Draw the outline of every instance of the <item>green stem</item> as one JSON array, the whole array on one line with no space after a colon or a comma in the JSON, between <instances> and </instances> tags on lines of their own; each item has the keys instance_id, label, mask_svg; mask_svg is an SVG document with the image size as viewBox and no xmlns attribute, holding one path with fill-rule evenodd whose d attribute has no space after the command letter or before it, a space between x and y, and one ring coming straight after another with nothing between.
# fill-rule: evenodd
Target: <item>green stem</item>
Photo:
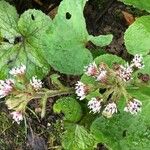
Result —
<instances>
[{"instance_id":1,"label":"green stem","mask_svg":"<svg viewBox=\"0 0 150 150\"><path fill-rule=\"evenodd\" d=\"M64 95L69 94L73 94L74 93L74 89L70 88L63 88L65 89L57 90L48 90L45 92L40 92L36 93L36 96L35 94L34 99L38 99L44 97L46 94L47 96L47 98L51 98L52 97Z\"/></svg>"},{"instance_id":2,"label":"green stem","mask_svg":"<svg viewBox=\"0 0 150 150\"><path fill-rule=\"evenodd\" d=\"M42 99L42 105L41 118L45 118L44 117L46 113L46 106L48 98L47 94L45 94L45 95Z\"/></svg>"}]
</instances>

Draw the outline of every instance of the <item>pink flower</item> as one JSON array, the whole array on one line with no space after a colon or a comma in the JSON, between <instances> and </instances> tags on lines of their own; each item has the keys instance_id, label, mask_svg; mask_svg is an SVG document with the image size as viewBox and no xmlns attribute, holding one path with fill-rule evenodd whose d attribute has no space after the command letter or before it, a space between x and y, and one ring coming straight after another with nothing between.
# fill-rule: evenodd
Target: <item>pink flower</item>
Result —
<instances>
[{"instance_id":1,"label":"pink flower","mask_svg":"<svg viewBox=\"0 0 150 150\"><path fill-rule=\"evenodd\" d=\"M12 91L14 82L12 79L9 79L5 80L0 80L0 98L2 98L6 96Z\"/></svg>"},{"instance_id":2,"label":"pink flower","mask_svg":"<svg viewBox=\"0 0 150 150\"><path fill-rule=\"evenodd\" d=\"M89 112L93 112L95 115L95 113L99 113L100 112L102 99L100 101L95 98L91 98L91 99L88 103L89 110L90 109L92 110Z\"/></svg>"},{"instance_id":3,"label":"pink flower","mask_svg":"<svg viewBox=\"0 0 150 150\"><path fill-rule=\"evenodd\" d=\"M106 79L107 71L104 65L105 64L101 64L98 69L98 72L96 78L97 76L97 81L99 81L104 82Z\"/></svg>"},{"instance_id":4,"label":"pink flower","mask_svg":"<svg viewBox=\"0 0 150 150\"><path fill-rule=\"evenodd\" d=\"M33 76L31 80L30 79L30 83L36 91L37 90L38 90L42 88L42 84L43 84L41 80L39 78L38 80L36 76Z\"/></svg>"},{"instance_id":5,"label":"pink flower","mask_svg":"<svg viewBox=\"0 0 150 150\"><path fill-rule=\"evenodd\" d=\"M135 67L139 69L143 68L144 66L143 59L142 55L140 55L136 54L131 62L131 66Z\"/></svg>"},{"instance_id":6,"label":"pink flower","mask_svg":"<svg viewBox=\"0 0 150 150\"><path fill-rule=\"evenodd\" d=\"M9 71L10 74L14 76L20 75L24 75L26 71L26 66L25 65L21 65L21 66L13 68Z\"/></svg>"},{"instance_id":7,"label":"pink flower","mask_svg":"<svg viewBox=\"0 0 150 150\"><path fill-rule=\"evenodd\" d=\"M132 67L127 64L126 65L125 67L121 65L120 66L119 71L118 69L117 73L120 77L121 79L125 81L128 81L133 78L131 78L132 75L132 71L133 73Z\"/></svg>"},{"instance_id":8,"label":"pink flower","mask_svg":"<svg viewBox=\"0 0 150 150\"><path fill-rule=\"evenodd\" d=\"M76 93L80 100L83 100L85 98L88 91L88 90L87 86L83 83L79 81L78 81L75 88L76 89Z\"/></svg>"},{"instance_id":9,"label":"pink flower","mask_svg":"<svg viewBox=\"0 0 150 150\"><path fill-rule=\"evenodd\" d=\"M14 112L11 113L13 120L19 124L20 124L20 123L23 119L22 113L14 111Z\"/></svg>"},{"instance_id":10,"label":"pink flower","mask_svg":"<svg viewBox=\"0 0 150 150\"><path fill-rule=\"evenodd\" d=\"M84 70L86 75L89 76L95 76L96 75L98 70L97 66L95 62L91 63L87 66L86 66Z\"/></svg>"},{"instance_id":11,"label":"pink flower","mask_svg":"<svg viewBox=\"0 0 150 150\"><path fill-rule=\"evenodd\" d=\"M138 112L142 112L141 111L142 102L136 99L134 99L128 102L126 108L125 106L124 111L129 112L134 115L135 113L135 116Z\"/></svg>"},{"instance_id":12,"label":"pink flower","mask_svg":"<svg viewBox=\"0 0 150 150\"><path fill-rule=\"evenodd\" d=\"M104 110L103 109L102 115L108 118L113 117L111 116L115 113L117 113L117 107L115 103L114 102L107 104L107 105Z\"/></svg>"}]
</instances>

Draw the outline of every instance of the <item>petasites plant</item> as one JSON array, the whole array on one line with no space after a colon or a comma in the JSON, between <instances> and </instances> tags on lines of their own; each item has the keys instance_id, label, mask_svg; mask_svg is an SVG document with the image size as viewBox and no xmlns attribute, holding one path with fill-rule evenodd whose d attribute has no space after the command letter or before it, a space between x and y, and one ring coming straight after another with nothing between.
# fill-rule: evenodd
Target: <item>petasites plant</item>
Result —
<instances>
[{"instance_id":1,"label":"petasites plant","mask_svg":"<svg viewBox=\"0 0 150 150\"><path fill-rule=\"evenodd\" d=\"M26 71L26 67L25 65L21 65L13 68L9 71L10 77L10 78L4 80L0 80L0 98L4 98L5 96L6 106L7 104L9 110L14 111L10 114L13 116L14 121L16 121L19 125L21 120L23 120L23 116L25 118L27 107L33 114L33 111L27 106L30 101L35 99L39 100L41 109L41 117L43 118L45 115L47 99L50 97L53 97L66 94L69 94L73 92L71 88L64 87L59 81L57 75L53 75L51 78L52 82L56 88L56 90L50 90L42 87L43 84L41 80L36 77L38 76L32 76L30 80L27 77Z\"/></svg>"},{"instance_id":2,"label":"petasites plant","mask_svg":"<svg viewBox=\"0 0 150 150\"><path fill-rule=\"evenodd\" d=\"M149 99L149 76L146 81L141 79L136 76L136 72L143 69L145 63L143 59L142 55L136 54L130 63L125 63L125 61L119 57L110 54L106 54L98 57L84 69L84 74L81 79L76 85L75 89L79 100L77 100L70 98L65 98L58 100L54 107L54 112L61 112L65 114L64 119L65 131L62 137L62 143L63 147L67 150L72 149L87 150L85 149L93 150L98 143L103 143L108 149L112 149L117 150L125 148L126 149L134 148L135 147L140 150L141 147L145 148L150 146L148 140L150 133L149 128L150 122L147 117L150 102ZM82 132L81 131L82 137L79 137L78 129L77 131L78 126L84 129L89 134L88 137L92 140L86 139L87 135ZM78 120L74 120L67 116L71 116L74 118L78 118ZM81 107L78 106L77 101L80 103ZM81 114L77 113L82 110ZM68 101L68 106L66 103L67 99ZM140 127L135 127L139 125L141 123ZM84 144L84 147L80 146ZM72 101L72 104L69 102Z\"/></svg>"}]
</instances>

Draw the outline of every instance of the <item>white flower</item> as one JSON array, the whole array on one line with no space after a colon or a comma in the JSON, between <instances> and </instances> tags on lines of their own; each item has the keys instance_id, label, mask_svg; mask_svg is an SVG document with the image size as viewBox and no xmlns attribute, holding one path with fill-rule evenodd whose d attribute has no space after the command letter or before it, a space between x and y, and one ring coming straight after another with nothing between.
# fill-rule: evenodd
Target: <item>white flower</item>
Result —
<instances>
[{"instance_id":1,"label":"white flower","mask_svg":"<svg viewBox=\"0 0 150 150\"><path fill-rule=\"evenodd\" d=\"M76 89L76 93L80 100L83 100L86 96L86 94L88 90L87 86L83 83L79 81L78 81L75 88Z\"/></svg>"},{"instance_id":2,"label":"white flower","mask_svg":"<svg viewBox=\"0 0 150 150\"><path fill-rule=\"evenodd\" d=\"M97 77L97 81L102 81L103 82L106 78L107 71L106 70L105 66L102 64L101 64L98 69Z\"/></svg>"},{"instance_id":3,"label":"white flower","mask_svg":"<svg viewBox=\"0 0 150 150\"><path fill-rule=\"evenodd\" d=\"M19 122L23 120L23 118L22 113L14 111L14 112L11 113L13 120L19 124L21 123Z\"/></svg>"},{"instance_id":4,"label":"white flower","mask_svg":"<svg viewBox=\"0 0 150 150\"><path fill-rule=\"evenodd\" d=\"M107 105L104 110L103 109L102 115L108 118L113 117L111 116L115 113L117 113L117 107L115 103L114 102L107 104Z\"/></svg>"},{"instance_id":5,"label":"white flower","mask_svg":"<svg viewBox=\"0 0 150 150\"><path fill-rule=\"evenodd\" d=\"M144 66L143 61L143 59L142 55L140 55L136 54L131 62L131 66L135 67L139 69L143 68Z\"/></svg>"},{"instance_id":6,"label":"white flower","mask_svg":"<svg viewBox=\"0 0 150 150\"><path fill-rule=\"evenodd\" d=\"M95 115L95 113L99 113L101 108L101 102L102 100L99 101L95 98L91 98L91 99L88 103L89 110L90 109L92 110L89 112L93 112Z\"/></svg>"},{"instance_id":7,"label":"white flower","mask_svg":"<svg viewBox=\"0 0 150 150\"><path fill-rule=\"evenodd\" d=\"M124 111L129 112L134 115L134 114L138 114L136 113L141 112L141 110L142 102L136 99L134 99L128 102L126 108L125 106Z\"/></svg>"},{"instance_id":8,"label":"white flower","mask_svg":"<svg viewBox=\"0 0 150 150\"><path fill-rule=\"evenodd\" d=\"M21 75L25 74L26 68L26 66L24 65L20 65L22 66L12 68L9 72L10 74L14 76Z\"/></svg>"},{"instance_id":9,"label":"white flower","mask_svg":"<svg viewBox=\"0 0 150 150\"><path fill-rule=\"evenodd\" d=\"M121 65L120 66L119 71L118 69L118 74L122 80L127 81L128 81L133 78L131 78L132 75L132 71L133 73L132 67L127 64L126 65L125 67Z\"/></svg>"},{"instance_id":10,"label":"white flower","mask_svg":"<svg viewBox=\"0 0 150 150\"><path fill-rule=\"evenodd\" d=\"M32 85L35 90L40 90L38 89L42 88L42 84L43 84L41 80L39 78L38 80L36 76L33 76L31 80L30 81L31 86Z\"/></svg>"},{"instance_id":11,"label":"white flower","mask_svg":"<svg viewBox=\"0 0 150 150\"><path fill-rule=\"evenodd\" d=\"M92 63L91 63L87 66L86 66L84 70L86 75L91 76L95 76L97 73L97 66L95 62L94 62Z\"/></svg>"},{"instance_id":12,"label":"white flower","mask_svg":"<svg viewBox=\"0 0 150 150\"><path fill-rule=\"evenodd\" d=\"M0 98L2 98L6 96L12 91L14 82L12 79L9 79L5 80L0 80Z\"/></svg>"}]
</instances>

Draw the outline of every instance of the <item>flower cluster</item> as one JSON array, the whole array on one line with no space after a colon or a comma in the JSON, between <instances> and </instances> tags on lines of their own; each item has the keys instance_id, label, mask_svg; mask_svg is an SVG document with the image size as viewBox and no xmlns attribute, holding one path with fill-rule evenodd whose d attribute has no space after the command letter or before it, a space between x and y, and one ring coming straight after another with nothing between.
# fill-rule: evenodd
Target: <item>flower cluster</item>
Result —
<instances>
[{"instance_id":1,"label":"flower cluster","mask_svg":"<svg viewBox=\"0 0 150 150\"><path fill-rule=\"evenodd\" d=\"M127 104L127 105L124 109L124 111L129 112L134 115L135 115L139 112L141 112L141 110L142 102L136 99L132 99L134 100L130 100Z\"/></svg>"},{"instance_id":2,"label":"flower cluster","mask_svg":"<svg viewBox=\"0 0 150 150\"><path fill-rule=\"evenodd\" d=\"M21 112L17 112L15 111L9 114L13 115L12 116L13 120L19 124L21 124L19 123L23 120L23 116Z\"/></svg>"},{"instance_id":3,"label":"flower cluster","mask_svg":"<svg viewBox=\"0 0 150 150\"><path fill-rule=\"evenodd\" d=\"M103 81L101 82L105 81L107 72L106 69L105 65L104 64L100 64L98 67L94 61L93 63L91 63L87 66L86 66L84 70L86 75L90 76L94 76L92 77L96 78L97 81Z\"/></svg>"},{"instance_id":4,"label":"flower cluster","mask_svg":"<svg viewBox=\"0 0 150 150\"><path fill-rule=\"evenodd\" d=\"M36 76L33 76L31 80L30 79L30 83L36 91L42 88L42 84L43 84L41 80L39 78L38 80Z\"/></svg>"},{"instance_id":5,"label":"flower cluster","mask_svg":"<svg viewBox=\"0 0 150 150\"><path fill-rule=\"evenodd\" d=\"M131 64L130 65L126 64L126 66L124 66L120 65L119 70L118 69L117 73L120 77L121 79L125 81L128 81L133 78L131 77L133 72L134 67L135 68L140 69L144 67L143 59L142 55L140 55L136 54L131 62Z\"/></svg>"},{"instance_id":6,"label":"flower cluster","mask_svg":"<svg viewBox=\"0 0 150 150\"><path fill-rule=\"evenodd\" d=\"M79 81L78 81L75 88L76 89L76 93L80 100L83 100L85 98L88 91L88 87L83 83Z\"/></svg>"},{"instance_id":7,"label":"flower cluster","mask_svg":"<svg viewBox=\"0 0 150 150\"><path fill-rule=\"evenodd\" d=\"M25 84L24 88L25 87L30 87L27 85L31 85L33 90L37 91L38 90L42 88L42 81L35 76L32 77L29 83L28 81L27 81L25 76L26 70L26 66L22 64L21 66L16 67L12 68L9 72L13 79L0 80L0 98L2 98L9 95L10 94L14 95L15 98L16 94L16 93L21 92L19 93L23 92L22 94L27 94L25 93L24 92L24 90L20 90L17 86L17 83L18 79L24 82L18 83L20 84ZM23 120L23 116L21 112L19 111L18 113L17 108L15 108L13 109L16 110L11 113L13 120L19 124L21 123L19 122ZM31 92L27 89L26 88L26 92L29 92L30 95L32 93L32 90ZM9 107L10 104L11 106L11 103L7 103L8 102L6 98L6 103ZM21 104L24 105L24 104L25 103ZM24 111L23 109L22 111ZM13 99L12 100L13 102ZM26 103L25 104L26 106Z\"/></svg>"},{"instance_id":8,"label":"flower cluster","mask_svg":"<svg viewBox=\"0 0 150 150\"><path fill-rule=\"evenodd\" d=\"M21 66L12 68L9 72L11 75L16 76L20 75L24 75L26 71L26 66L22 64Z\"/></svg>"},{"instance_id":9,"label":"flower cluster","mask_svg":"<svg viewBox=\"0 0 150 150\"><path fill-rule=\"evenodd\" d=\"M143 59L142 55L140 55L136 54L131 62L131 66L134 67L138 68L139 69L140 69L144 67Z\"/></svg>"},{"instance_id":10,"label":"flower cluster","mask_svg":"<svg viewBox=\"0 0 150 150\"><path fill-rule=\"evenodd\" d=\"M116 104L119 99L120 99L121 95L128 96L127 92L124 86L125 85L123 81L127 82L128 81L132 79L132 74L134 71L134 69L140 69L144 67L143 61L143 57L140 55L136 54L130 64L123 65L115 64L113 68L111 68L102 62L98 65L94 62L89 64L89 65L84 68L85 75L86 75L93 78L97 81L97 86L95 86L96 82L89 83L87 82L86 84L80 81L77 82L75 89L76 89L76 93L79 99L82 100L86 98L88 99L88 94L89 96L91 92L96 92L96 94L99 89L99 92L101 88L105 90L104 94L99 94L99 96L94 97L89 100L87 105L90 110L90 113L100 113L102 108L102 115L108 118L112 117L112 115L118 112L117 106ZM134 99L130 101L129 101L124 109L124 111L129 112L132 114L136 114L141 111L141 108L142 104L139 100ZM125 97L126 99L130 99L130 95L129 97Z\"/></svg>"},{"instance_id":11,"label":"flower cluster","mask_svg":"<svg viewBox=\"0 0 150 150\"><path fill-rule=\"evenodd\" d=\"M102 100L97 100L97 98L93 97L95 98L91 98L91 99L88 103L88 108L92 110L89 112L93 112L95 115L95 113L99 113L102 106L101 107L101 102L104 100L100 99Z\"/></svg>"},{"instance_id":12,"label":"flower cluster","mask_svg":"<svg viewBox=\"0 0 150 150\"><path fill-rule=\"evenodd\" d=\"M105 108L102 113L102 115L108 118L113 117L111 116L115 113L117 113L117 107L115 103L113 102L108 104L107 104Z\"/></svg>"},{"instance_id":13,"label":"flower cluster","mask_svg":"<svg viewBox=\"0 0 150 150\"><path fill-rule=\"evenodd\" d=\"M6 96L11 92L13 88L14 82L12 79L7 79L5 80L0 80L0 98L2 98Z\"/></svg>"}]
</instances>

